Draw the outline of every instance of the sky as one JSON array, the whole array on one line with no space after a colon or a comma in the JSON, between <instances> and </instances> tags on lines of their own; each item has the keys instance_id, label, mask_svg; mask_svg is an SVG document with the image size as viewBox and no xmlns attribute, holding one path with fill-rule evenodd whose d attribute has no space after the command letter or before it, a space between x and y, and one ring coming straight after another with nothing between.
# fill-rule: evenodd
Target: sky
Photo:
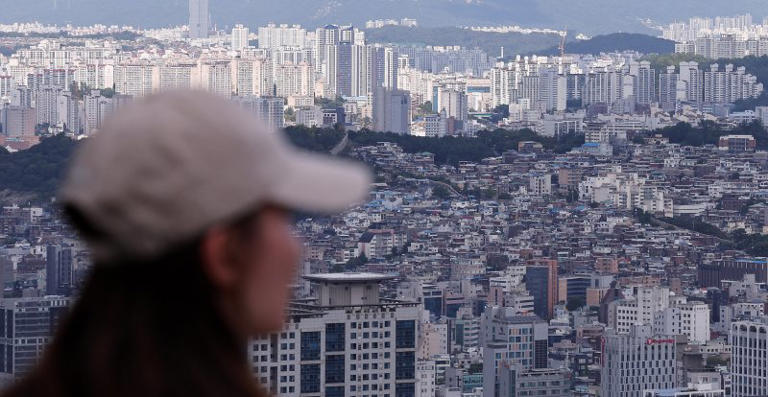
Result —
<instances>
[{"instance_id":1,"label":"sky","mask_svg":"<svg viewBox=\"0 0 768 397\"><path fill-rule=\"evenodd\" d=\"M219 28L227 28L239 22L254 27L267 22L299 23L312 28L329 22L362 25L367 19L415 17L424 26L505 25L513 24L532 27L566 28L588 34L610 33L618 31L652 33L640 20L649 18L656 23L666 23L695 16L730 16L750 11L758 22L768 15L768 0L731 0L727 2L709 0L490 0L220 0L210 0L211 19ZM185 24L187 17L187 0L0 0L0 23L38 21L50 23L94 24L126 24L142 27L156 27Z\"/></svg>"}]
</instances>

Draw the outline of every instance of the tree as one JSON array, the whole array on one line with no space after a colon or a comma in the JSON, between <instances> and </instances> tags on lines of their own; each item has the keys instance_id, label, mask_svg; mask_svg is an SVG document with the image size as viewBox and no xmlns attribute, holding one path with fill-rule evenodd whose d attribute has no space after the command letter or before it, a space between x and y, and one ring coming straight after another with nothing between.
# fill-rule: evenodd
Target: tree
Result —
<instances>
[{"instance_id":1,"label":"tree","mask_svg":"<svg viewBox=\"0 0 768 397\"><path fill-rule=\"evenodd\" d=\"M334 108L343 107L345 100L340 96L335 97L337 98L331 99L327 98L315 97L315 104L321 107L326 108Z\"/></svg>"},{"instance_id":2,"label":"tree","mask_svg":"<svg viewBox=\"0 0 768 397\"><path fill-rule=\"evenodd\" d=\"M566 309L569 311L574 311L579 309L584 306L585 306L586 302L584 297L579 296L575 296L573 297L569 297L566 304Z\"/></svg>"},{"instance_id":3,"label":"tree","mask_svg":"<svg viewBox=\"0 0 768 397\"><path fill-rule=\"evenodd\" d=\"M579 197L579 194L577 189L570 187L569 188L566 194L566 202L571 203L578 201Z\"/></svg>"},{"instance_id":4,"label":"tree","mask_svg":"<svg viewBox=\"0 0 768 397\"><path fill-rule=\"evenodd\" d=\"M359 267L365 265L368 261L368 260L365 254L361 254L360 256L352 258L346 262L344 269L346 271L353 271L355 270Z\"/></svg>"},{"instance_id":5,"label":"tree","mask_svg":"<svg viewBox=\"0 0 768 397\"><path fill-rule=\"evenodd\" d=\"M497 106L493 109L493 113L499 114L503 118L507 118L510 116L509 105L502 104Z\"/></svg>"},{"instance_id":6,"label":"tree","mask_svg":"<svg viewBox=\"0 0 768 397\"><path fill-rule=\"evenodd\" d=\"M635 209L635 214L638 220L641 224L651 224L652 220L652 216L648 213L641 209Z\"/></svg>"},{"instance_id":7,"label":"tree","mask_svg":"<svg viewBox=\"0 0 768 397\"><path fill-rule=\"evenodd\" d=\"M296 115L294 109L291 107L289 107L285 109L284 114L285 120L288 121L295 122L296 120Z\"/></svg>"},{"instance_id":8,"label":"tree","mask_svg":"<svg viewBox=\"0 0 768 397\"><path fill-rule=\"evenodd\" d=\"M432 189L432 196L436 198L441 200L445 200L449 199L453 196L452 195L449 189L445 186L441 184L435 184Z\"/></svg>"},{"instance_id":9,"label":"tree","mask_svg":"<svg viewBox=\"0 0 768 397\"><path fill-rule=\"evenodd\" d=\"M105 88L101 90L101 94L102 96L107 98L111 98L114 96L115 92L116 91L112 88Z\"/></svg>"},{"instance_id":10,"label":"tree","mask_svg":"<svg viewBox=\"0 0 768 397\"><path fill-rule=\"evenodd\" d=\"M729 360L726 359L718 355L710 355L712 356L707 357L706 362L707 367L726 366L729 364Z\"/></svg>"}]
</instances>

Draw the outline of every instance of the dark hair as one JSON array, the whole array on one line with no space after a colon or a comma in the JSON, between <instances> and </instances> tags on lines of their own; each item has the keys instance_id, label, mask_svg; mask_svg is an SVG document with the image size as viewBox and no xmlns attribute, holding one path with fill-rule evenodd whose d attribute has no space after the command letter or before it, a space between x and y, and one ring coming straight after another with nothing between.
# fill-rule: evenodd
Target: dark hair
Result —
<instances>
[{"instance_id":1,"label":"dark hair","mask_svg":"<svg viewBox=\"0 0 768 397\"><path fill-rule=\"evenodd\" d=\"M179 396L264 396L249 369L245 344L226 322L217 306L217 292L207 277L201 264L198 242L180 247L159 259L138 263L114 265L96 265L81 292L81 296L60 325L59 329L38 367L27 377L7 392L5 396L83 397L102 396L130 397Z\"/></svg>"}]
</instances>

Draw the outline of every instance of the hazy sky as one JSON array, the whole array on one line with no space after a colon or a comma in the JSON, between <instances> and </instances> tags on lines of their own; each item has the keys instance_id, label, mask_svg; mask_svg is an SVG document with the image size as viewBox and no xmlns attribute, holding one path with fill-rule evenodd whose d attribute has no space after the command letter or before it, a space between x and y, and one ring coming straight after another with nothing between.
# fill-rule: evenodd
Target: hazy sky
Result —
<instances>
[{"instance_id":1,"label":"hazy sky","mask_svg":"<svg viewBox=\"0 0 768 397\"><path fill-rule=\"evenodd\" d=\"M768 13L768 0L635 0L392 0L210 0L212 20L222 28L239 22L254 26L270 21L301 23L310 27L329 22L362 24L367 19L412 17L424 25L434 26L484 24L517 24L528 26L561 28L567 26L572 30L589 33L602 33L618 31L646 31L639 19L649 18L664 23L693 16L733 15L750 11L760 22ZM92 24L97 22L111 24L115 23L139 26L162 26L186 23L187 0L0 0L0 22L6 22L38 20L50 23Z\"/></svg>"}]
</instances>

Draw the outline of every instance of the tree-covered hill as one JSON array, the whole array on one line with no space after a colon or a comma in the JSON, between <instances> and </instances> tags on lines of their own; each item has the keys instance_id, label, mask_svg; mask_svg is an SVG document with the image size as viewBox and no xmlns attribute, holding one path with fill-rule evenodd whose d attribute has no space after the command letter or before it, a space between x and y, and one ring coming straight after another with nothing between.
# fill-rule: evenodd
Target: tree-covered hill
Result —
<instances>
[{"instance_id":1,"label":"tree-covered hill","mask_svg":"<svg viewBox=\"0 0 768 397\"><path fill-rule=\"evenodd\" d=\"M50 201L56 194L57 190L65 175L70 159L79 143L63 135L58 135L41 140L40 144L19 152L9 153L0 147L0 201L8 202L17 201L21 199L39 202ZM542 137L529 130L515 131L498 130L480 133L479 138L463 138L457 137L431 138L366 131L349 133L350 145L371 145L383 141L394 142L402 146L405 151L411 153L428 151L434 153L438 164L456 164L460 161L478 161L486 157L499 155L508 149L516 149L519 141L529 140L541 142L546 148L562 152L583 143L583 137L571 136L558 140ZM335 129L296 127L288 127L285 132L292 143L305 150L327 153L343 139L345 133Z\"/></svg>"},{"instance_id":2,"label":"tree-covered hill","mask_svg":"<svg viewBox=\"0 0 768 397\"><path fill-rule=\"evenodd\" d=\"M383 28L366 30L366 39L371 42L422 46L426 45L447 46L459 45L465 48L480 48L491 56L498 56L502 46L506 54L534 53L558 45L560 38L555 34L544 34L500 33L475 31L454 27L420 27L416 28L396 26L389 26Z\"/></svg>"},{"instance_id":3,"label":"tree-covered hill","mask_svg":"<svg viewBox=\"0 0 768 397\"><path fill-rule=\"evenodd\" d=\"M0 152L0 189L5 194L13 193L36 200L47 200L53 197L66 171L67 164L75 148L78 143L63 135L43 139L40 143L26 150L13 153L8 153L4 148Z\"/></svg>"},{"instance_id":4,"label":"tree-covered hill","mask_svg":"<svg viewBox=\"0 0 768 397\"><path fill-rule=\"evenodd\" d=\"M459 161L471 161L476 162L488 157L499 156L504 152L510 150L516 150L520 141L533 141L541 143L545 148L560 153L564 153L584 143L584 137L579 135L566 135L558 139L543 137L528 129L516 131L498 129L493 131L481 131L477 138L459 137L448 137L438 138L365 131L350 133L350 140L356 145L374 145L379 142L390 142L397 143L407 153L429 152L435 154L435 161L439 164L457 165Z\"/></svg>"},{"instance_id":5,"label":"tree-covered hill","mask_svg":"<svg viewBox=\"0 0 768 397\"><path fill-rule=\"evenodd\" d=\"M619 33L596 36L588 40L568 42L566 46L566 52L573 54L596 54L621 51L636 51L645 54L665 54L674 53L674 49L675 42L643 34ZM558 47L552 47L541 53L543 55L555 55L559 53Z\"/></svg>"}]
</instances>

